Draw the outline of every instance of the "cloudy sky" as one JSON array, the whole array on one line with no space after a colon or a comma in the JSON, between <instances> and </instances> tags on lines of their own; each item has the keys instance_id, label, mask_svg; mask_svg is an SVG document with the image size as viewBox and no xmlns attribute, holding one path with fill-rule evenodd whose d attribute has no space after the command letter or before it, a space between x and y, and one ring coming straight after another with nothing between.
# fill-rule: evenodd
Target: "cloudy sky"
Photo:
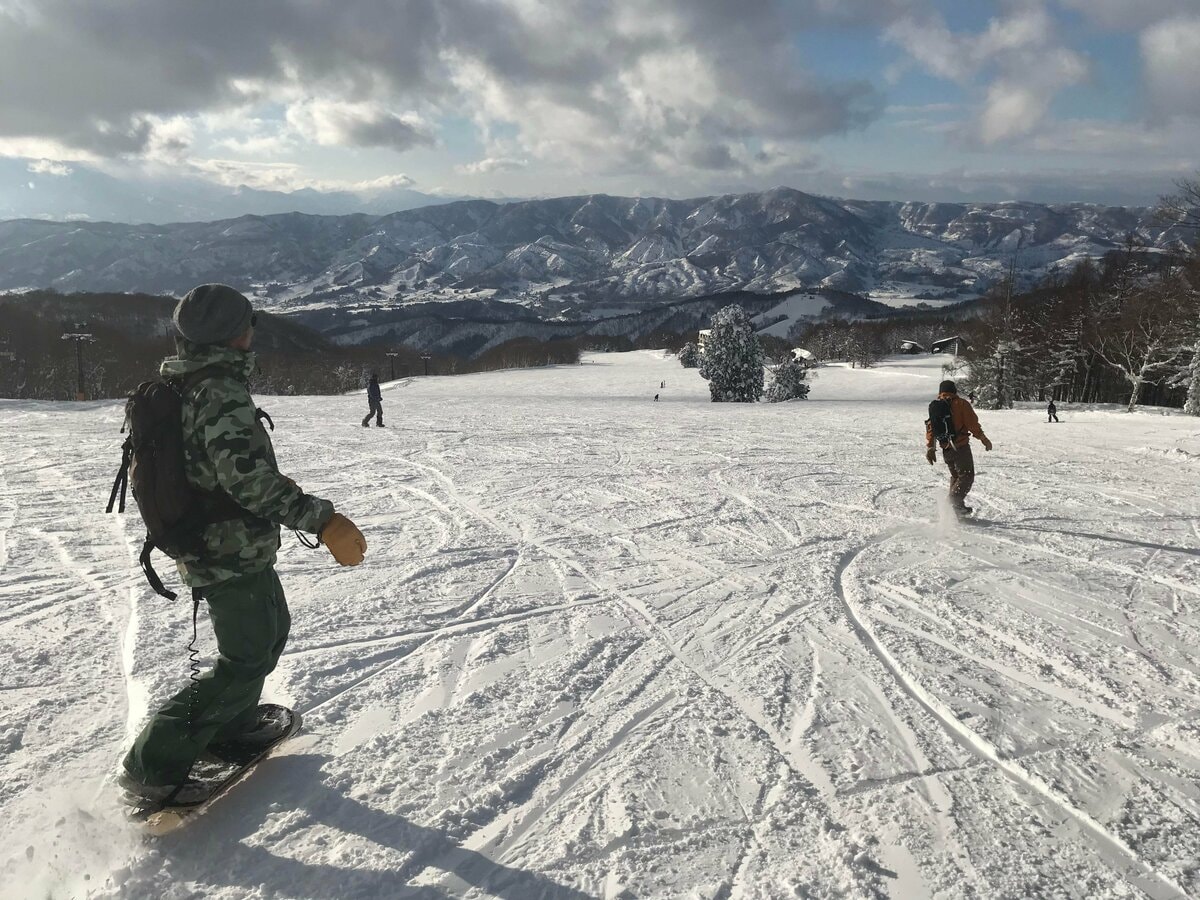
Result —
<instances>
[{"instance_id":1,"label":"cloudy sky","mask_svg":"<svg viewBox=\"0 0 1200 900\"><path fill-rule=\"evenodd\" d=\"M1200 165L1200 0L253 0L0 0L0 156L26 159L31 173L47 179L87 165L124 177L179 175L280 190L408 186L433 194L530 197L599 192L683 197L780 185L862 199L1009 199L1150 202Z\"/></svg>"}]
</instances>

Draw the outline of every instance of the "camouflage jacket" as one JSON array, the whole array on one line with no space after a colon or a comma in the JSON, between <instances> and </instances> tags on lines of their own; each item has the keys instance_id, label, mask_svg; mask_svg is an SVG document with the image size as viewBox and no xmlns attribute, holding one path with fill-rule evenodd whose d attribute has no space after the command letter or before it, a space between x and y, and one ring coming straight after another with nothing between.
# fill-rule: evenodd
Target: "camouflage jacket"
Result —
<instances>
[{"instance_id":1,"label":"camouflage jacket","mask_svg":"<svg viewBox=\"0 0 1200 900\"><path fill-rule=\"evenodd\" d=\"M254 516L208 524L203 533L205 552L197 556L183 556L177 563L187 586L201 587L261 570L274 563L280 542L280 525L316 534L333 513L331 502L307 495L293 482L279 473L269 435L257 417L247 384L256 364L254 354L222 346L198 345L180 340L178 356L164 360L159 371L164 379L179 378L210 366L213 373L190 390L183 407L185 470L189 483L202 490L222 489Z\"/></svg>"}]
</instances>

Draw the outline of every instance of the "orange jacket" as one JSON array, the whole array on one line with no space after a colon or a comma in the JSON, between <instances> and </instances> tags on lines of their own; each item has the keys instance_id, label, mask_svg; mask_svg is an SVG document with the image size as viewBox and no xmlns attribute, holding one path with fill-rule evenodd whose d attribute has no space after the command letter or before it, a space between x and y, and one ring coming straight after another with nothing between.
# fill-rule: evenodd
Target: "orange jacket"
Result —
<instances>
[{"instance_id":1,"label":"orange jacket","mask_svg":"<svg viewBox=\"0 0 1200 900\"><path fill-rule=\"evenodd\" d=\"M972 435L981 442L986 441L986 437L980 425L976 414L969 401L953 393L943 392L938 395L939 399L950 401L952 423L955 429L956 436L954 442L955 447L963 447L967 445ZM925 432L927 448L932 448L935 444L931 425L927 420Z\"/></svg>"}]
</instances>

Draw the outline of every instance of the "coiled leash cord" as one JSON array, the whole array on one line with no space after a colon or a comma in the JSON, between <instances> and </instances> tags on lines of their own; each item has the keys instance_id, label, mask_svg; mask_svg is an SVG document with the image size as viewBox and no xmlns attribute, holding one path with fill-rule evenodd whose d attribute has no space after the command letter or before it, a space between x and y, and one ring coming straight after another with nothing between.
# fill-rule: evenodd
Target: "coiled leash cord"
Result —
<instances>
[{"instance_id":1,"label":"coiled leash cord","mask_svg":"<svg viewBox=\"0 0 1200 900\"><path fill-rule=\"evenodd\" d=\"M193 612L193 633L188 646L188 656L190 673L189 678L192 684L189 689L188 710L188 717L189 725L194 725L195 719L195 714L196 695L200 680L200 653L197 646L198 634L198 611L202 596L200 588L192 588Z\"/></svg>"}]
</instances>

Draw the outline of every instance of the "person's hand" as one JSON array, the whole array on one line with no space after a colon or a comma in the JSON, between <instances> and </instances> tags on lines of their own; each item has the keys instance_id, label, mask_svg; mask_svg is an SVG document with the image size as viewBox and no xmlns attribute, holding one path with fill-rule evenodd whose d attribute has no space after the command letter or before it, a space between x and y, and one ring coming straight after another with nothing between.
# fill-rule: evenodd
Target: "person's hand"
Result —
<instances>
[{"instance_id":1,"label":"person's hand","mask_svg":"<svg viewBox=\"0 0 1200 900\"><path fill-rule=\"evenodd\" d=\"M926 452L925 457L930 465L934 465L936 458L936 449L933 447L929 447Z\"/></svg>"},{"instance_id":2,"label":"person's hand","mask_svg":"<svg viewBox=\"0 0 1200 900\"><path fill-rule=\"evenodd\" d=\"M986 451L991 451L993 446L991 441L988 438L984 437L981 441Z\"/></svg>"},{"instance_id":3,"label":"person's hand","mask_svg":"<svg viewBox=\"0 0 1200 900\"><path fill-rule=\"evenodd\" d=\"M362 563L368 543L353 522L339 513L334 513L319 534L319 538L328 548L335 559L343 566L354 566Z\"/></svg>"}]
</instances>

